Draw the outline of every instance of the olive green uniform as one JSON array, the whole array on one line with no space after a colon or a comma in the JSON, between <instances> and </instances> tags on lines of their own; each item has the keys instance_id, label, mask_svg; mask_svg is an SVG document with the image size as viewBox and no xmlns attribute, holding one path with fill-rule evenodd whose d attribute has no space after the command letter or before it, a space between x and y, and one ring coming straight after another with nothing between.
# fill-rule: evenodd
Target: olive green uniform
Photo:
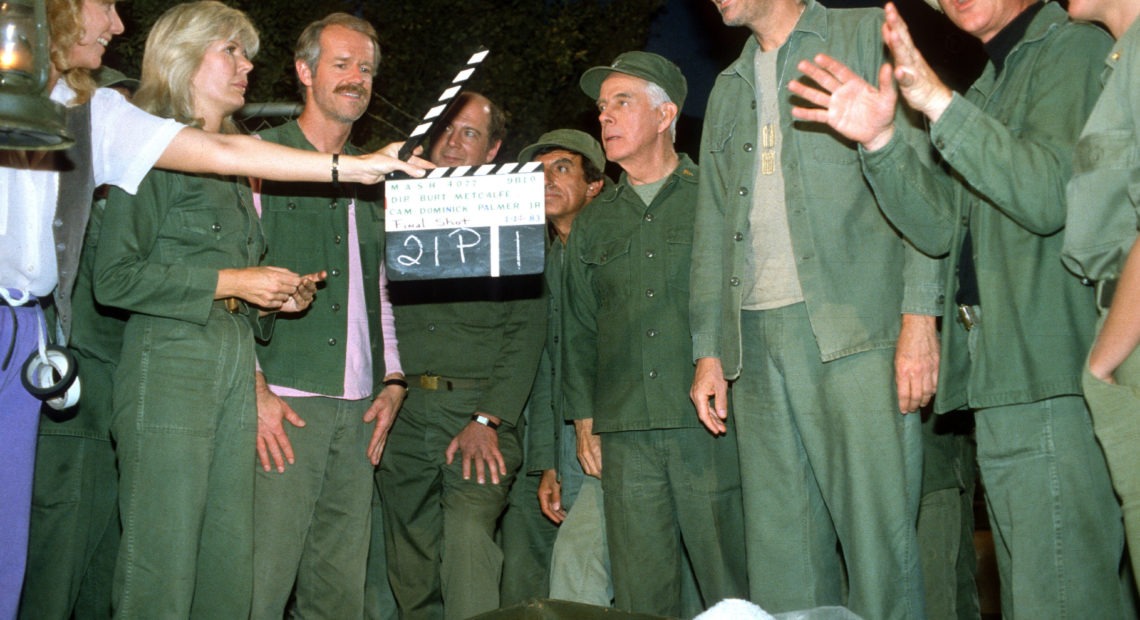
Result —
<instances>
[{"instance_id":1,"label":"olive green uniform","mask_svg":"<svg viewBox=\"0 0 1140 620\"><path fill-rule=\"evenodd\" d=\"M362 421L385 376L379 294L384 218L380 185L260 182L261 224L270 245L265 262L303 274L326 271L328 275L310 308L302 314L277 316L273 340L256 348L259 362L268 384L321 395L285 399L306 423L304 427L285 426L297 460L283 471L256 469L253 618L281 618L293 594L293 611L301 617L358 618L364 614L366 570L372 519L373 467L366 454L373 426ZM372 369L372 394L358 399L338 398L344 393L349 309L349 285L352 277L362 280ZM259 133L264 140L303 150L314 151L296 121ZM356 237L361 267L359 275L350 271L348 222L350 202L354 204ZM375 586L384 589L388 581L384 574ZM359 150L347 145L345 154L359 154Z\"/></svg>"},{"instance_id":2,"label":"olive green uniform","mask_svg":"<svg viewBox=\"0 0 1140 620\"><path fill-rule=\"evenodd\" d=\"M1140 202L1140 176L1138 172L1140 141L1137 125L1140 115L1136 93L1140 85L1140 21L1136 21L1122 36L1106 59L1102 78L1105 88L1083 130L1074 155L1074 174L1067 187L1068 207L1063 260L1077 274L1103 283L1115 282L1137 237ZM1136 422L1140 407L1140 354L1134 351L1114 373L1115 384L1105 383L1084 370L1083 384L1097 438L1105 453L1115 490L1121 502L1134 576L1140 586L1140 450L1140 425ZM1107 316L1107 295L1102 294L1101 321Z\"/></svg>"},{"instance_id":3,"label":"olive green uniform","mask_svg":"<svg viewBox=\"0 0 1140 620\"><path fill-rule=\"evenodd\" d=\"M615 606L626 611L674 616L682 614L683 555L690 557L706 608L723 599L747 596L744 551L739 542L743 534L739 465L732 425L726 437L714 438L701 426L687 395L693 369L689 355L689 279L699 170L686 154L681 159L649 206L643 202L624 175L617 185L591 202L575 221L568 248L564 349L565 395L568 418L593 418L593 429L602 439L604 509L613 575Z\"/></svg>"},{"instance_id":4,"label":"olive green uniform","mask_svg":"<svg viewBox=\"0 0 1140 620\"><path fill-rule=\"evenodd\" d=\"M256 413L253 382L256 312L242 304L235 314L214 298L219 269L255 266L266 249L248 187L225 179L152 170L134 197L112 188L93 269L95 294L99 303L132 311L125 330L121 361L115 371L114 416L111 427L120 471L120 512L124 529L114 580L114 609L118 618L180 617L235 618L248 616L252 583L253 471Z\"/></svg>"},{"instance_id":5,"label":"olive green uniform","mask_svg":"<svg viewBox=\"0 0 1140 620\"><path fill-rule=\"evenodd\" d=\"M1081 362L1091 342L1096 316L1091 290L1066 272L1059 261L1065 217L1064 186L1070 176L1073 144L1100 91L1096 70L1109 49L1110 38L1092 25L1070 23L1061 6L1047 2L1021 24L1025 29L1010 47L999 72L992 59L964 96L957 94L930 130L930 142L953 174L917 163L912 148L895 140L874 153L864 154L865 169L885 214L920 248L932 254L949 254L945 314L955 315L963 241L969 231L980 299L979 321L970 331L958 324L945 324L942 333L942 362L935 407L940 412L968 406L975 409L978 465L985 488L1001 579L1003 615L1026 617L1125 617L1131 613L1118 576L1123 547L1121 516L1080 392Z\"/></svg>"},{"instance_id":6,"label":"olive green uniform","mask_svg":"<svg viewBox=\"0 0 1140 620\"><path fill-rule=\"evenodd\" d=\"M787 68L777 93L761 92L754 64L759 42L749 36L738 59L718 76L709 101L702 138L702 169L692 271L693 358L717 357L732 387L731 398L739 438L751 599L773 613L840 603L867 618L910 618L922 615L922 583L915 530L921 480L920 418L899 415L894 360L902 314L934 315L940 311L941 265L909 245L881 215L860 168L857 147L825 128L796 121L790 114L794 99L785 86L798 62L824 52L846 64L855 73L873 82L886 56L881 36L882 14L878 9L833 10L808 0L799 20L778 52L776 66ZM781 133L777 164L784 177L784 202L795 268L804 302L764 310L745 310L744 296L753 255L750 215L761 184L764 142L756 110L775 96ZM902 140L920 141L923 137L900 110L896 118Z\"/></svg>"},{"instance_id":7,"label":"olive green uniform","mask_svg":"<svg viewBox=\"0 0 1140 620\"><path fill-rule=\"evenodd\" d=\"M463 618L498 608L503 555L494 538L496 522L507 504L508 491L522 462L522 447L517 425L534 380L545 330L541 280L538 276L504 279L485 278L391 283L390 290L400 342L401 361L410 383L409 393L393 426L377 476L382 497L389 577L402 618ZM463 479L461 453L448 466L444 455L452 439L468 424L476 411L501 418L497 441L508 471L496 484Z\"/></svg>"}]
</instances>

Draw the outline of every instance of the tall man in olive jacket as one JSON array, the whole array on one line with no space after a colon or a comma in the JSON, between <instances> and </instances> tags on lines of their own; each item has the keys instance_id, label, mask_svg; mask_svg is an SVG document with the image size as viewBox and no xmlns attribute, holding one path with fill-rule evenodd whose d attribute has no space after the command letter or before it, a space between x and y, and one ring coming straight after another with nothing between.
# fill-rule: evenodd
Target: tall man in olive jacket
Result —
<instances>
[{"instance_id":1,"label":"tall man in olive jacket","mask_svg":"<svg viewBox=\"0 0 1140 620\"><path fill-rule=\"evenodd\" d=\"M898 235L880 213L859 167L857 146L824 128L794 123L786 83L797 75L795 61L823 51L844 59L863 75L872 76L885 59L880 32L882 13L877 9L830 10L812 0L739 0L717 4L726 24L748 27L751 32L739 58L718 76L709 102L702 139L702 170L693 255L691 309L695 374L691 394L701 419L712 432L724 432L729 413L727 381L734 381L731 392L740 449L751 599L772 613L842 603L865 618L916 618L925 613L915 527L922 473L920 419L912 413L932 397L939 356L933 318L940 310L940 263L919 253ZM906 136L917 142L922 135L912 126ZM843 599L844 574L850 587Z\"/></svg>"},{"instance_id":2,"label":"tall man in olive jacket","mask_svg":"<svg viewBox=\"0 0 1140 620\"><path fill-rule=\"evenodd\" d=\"M542 279L541 275L506 278L470 278L391 283L390 288L409 391L377 474L383 501L389 576L402 618L461 619L498 608L503 554L493 538L497 520L507 504L508 490L522 462L521 436L517 426L537 371L545 333L545 302L542 296ZM467 91L432 142L430 161L441 166L484 165L494 160L505 132L502 112L485 96Z\"/></svg>"},{"instance_id":3,"label":"tall man in olive jacket","mask_svg":"<svg viewBox=\"0 0 1140 620\"><path fill-rule=\"evenodd\" d=\"M1000 0L962 5L944 0L941 7L956 25L982 42L990 61L966 95L955 94L940 81L916 50L896 9L888 4L885 30L905 102L930 120L929 141L945 163L937 168L915 161L915 147L898 140L892 115L897 99L890 65L881 69L876 88L828 57L800 65L825 91L797 85L793 90L824 109L800 109L798 118L826 122L860 144L864 169L884 212L921 250L950 257L944 315L963 319L943 326L942 341L945 354L936 413L967 406L975 409L978 463L985 489L1000 571L1003 617L1132 617L1129 588L1118 579L1124 544L1120 510L1081 395L1082 360L1091 342L1096 313L1091 289L1066 272L1060 260L1066 212L1065 185L1071 175L1073 145L1102 88L1098 76L1112 41L1092 25L1071 23L1060 5L1029 0Z\"/></svg>"},{"instance_id":4,"label":"tall man in olive jacket","mask_svg":"<svg viewBox=\"0 0 1140 620\"><path fill-rule=\"evenodd\" d=\"M600 453L579 449L585 473L601 477L616 607L628 611L676 617L682 614L683 555L690 557L704 605L746 596L745 562L740 540L744 526L734 437L715 438L699 425L685 391L689 372L689 269L699 169L687 156L674 151L675 124L688 89L682 72L671 62L655 54L627 51L607 67L592 67L579 80L583 91L596 100L606 158L621 165L623 173L617 185L593 201L576 219L568 247L564 345L565 401L569 417L591 423L575 422L580 444L594 433L601 436Z\"/></svg>"},{"instance_id":5,"label":"tall man in olive jacket","mask_svg":"<svg viewBox=\"0 0 1140 620\"><path fill-rule=\"evenodd\" d=\"M385 361L383 342L395 338L382 327L380 275L383 237L383 205L378 189L348 184L309 184L260 182L261 223L269 242L269 259L289 268L328 272L328 277L308 313L277 317L272 343L258 347L258 451L262 465L255 483L255 576L252 618L282 618L296 583L294 610L300 617L357 618L363 617L365 577L371 519L373 464L404 395L398 357ZM306 99L299 119L261 133L263 139L301 149L330 153L359 153L347 142L353 124L367 109L380 52L374 29L367 22L341 12L308 25L298 40L294 63Z\"/></svg>"}]
</instances>

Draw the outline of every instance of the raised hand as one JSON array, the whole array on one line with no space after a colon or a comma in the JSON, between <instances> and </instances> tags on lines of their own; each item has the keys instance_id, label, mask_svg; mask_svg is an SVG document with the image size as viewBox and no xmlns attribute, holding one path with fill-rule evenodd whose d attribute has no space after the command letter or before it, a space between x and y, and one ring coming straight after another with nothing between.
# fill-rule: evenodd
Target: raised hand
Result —
<instances>
[{"instance_id":1,"label":"raised hand","mask_svg":"<svg viewBox=\"0 0 1140 620\"><path fill-rule=\"evenodd\" d=\"M898 82L900 91L909 106L925 115L932 121L937 121L952 100L952 90L944 84L930 67L914 44L907 27L893 3L887 3L884 9L886 17L882 30L883 38L892 54L894 66L894 77Z\"/></svg>"},{"instance_id":2,"label":"raised hand","mask_svg":"<svg viewBox=\"0 0 1140 620\"><path fill-rule=\"evenodd\" d=\"M861 144L868 150L876 150L886 144L893 135L897 99L889 63L880 67L878 87L872 86L842 63L824 54L819 54L812 61L802 60L796 67L807 77L814 81L817 87L796 79L788 84L789 91L817 107L793 106L792 113L795 118L828 125L845 137Z\"/></svg>"}]
</instances>

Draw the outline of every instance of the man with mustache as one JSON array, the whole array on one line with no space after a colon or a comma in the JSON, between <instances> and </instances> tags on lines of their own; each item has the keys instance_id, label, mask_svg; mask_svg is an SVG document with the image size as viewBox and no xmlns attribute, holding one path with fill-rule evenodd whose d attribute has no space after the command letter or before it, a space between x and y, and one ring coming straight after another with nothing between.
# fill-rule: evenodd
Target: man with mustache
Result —
<instances>
[{"instance_id":1,"label":"man with mustache","mask_svg":"<svg viewBox=\"0 0 1140 620\"><path fill-rule=\"evenodd\" d=\"M258 202L271 258L280 264L328 271L328 279L308 313L278 317L271 342L258 348L259 371L257 377L259 469L255 485L255 576L252 618L282 618L295 590L294 613L301 617L360 618L364 615L366 567L370 536L373 470L407 389L396 352L393 322L382 284L383 204L378 189L344 183L288 183L261 181ZM295 66L306 104L297 120L261 133L263 139L297 148L327 153L359 153L348 141L353 123L367 111L380 52L375 29L363 19L336 12L306 27L295 47Z\"/></svg>"}]
</instances>

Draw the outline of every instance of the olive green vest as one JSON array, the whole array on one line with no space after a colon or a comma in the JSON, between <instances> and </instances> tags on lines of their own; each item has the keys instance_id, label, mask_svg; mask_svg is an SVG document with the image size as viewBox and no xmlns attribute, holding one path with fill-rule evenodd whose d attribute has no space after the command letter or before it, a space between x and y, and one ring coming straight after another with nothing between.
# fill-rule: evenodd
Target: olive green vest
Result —
<instances>
[{"instance_id":1,"label":"olive green vest","mask_svg":"<svg viewBox=\"0 0 1140 620\"><path fill-rule=\"evenodd\" d=\"M327 281L319 287L311 307L303 314L277 316L271 341L258 347L257 358L269 383L334 397L343 393L345 365L348 306L348 204L355 198L357 230L373 367L373 393L379 392L384 374L383 341L380 322L379 267L383 255L384 225L382 187L342 183L338 189L330 183L296 183L263 181L261 185L261 222L269 247L264 264L287 268L302 275L322 270L328 271ZM296 121L259 133L265 140L304 150L316 150L305 138ZM360 151L349 146L345 153L354 154Z\"/></svg>"}]
</instances>

